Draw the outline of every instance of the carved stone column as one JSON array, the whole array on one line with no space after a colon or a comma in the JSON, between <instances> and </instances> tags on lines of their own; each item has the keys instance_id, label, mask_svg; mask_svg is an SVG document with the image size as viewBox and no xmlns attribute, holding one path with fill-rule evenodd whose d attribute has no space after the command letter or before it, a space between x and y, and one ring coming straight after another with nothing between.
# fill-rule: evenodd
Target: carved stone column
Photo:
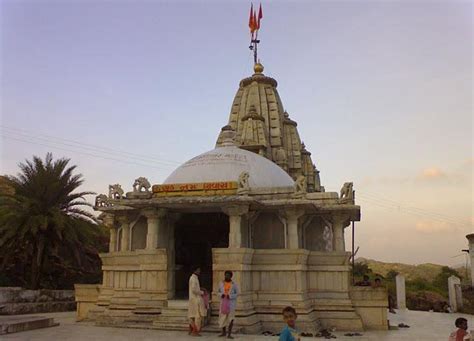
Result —
<instances>
[{"instance_id":1,"label":"carved stone column","mask_svg":"<svg viewBox=\"0 0 474 341\"><path fill-rule=\"evenodd\" d=\"M103 219L104 225L108 228L109 228L110 237L109 242L109 252L113 252L117 251L117 245L116 247L117 241L117 231L114 224L115 220L113 214L105 214Z\"/></svg>"},{"instance_id":2,"label":"carved stone column","mask_svg":"<svg viewBox=\"0 0 474 341\"><path fill-rule=\"evenodd\" d=\"M175 225L182 215L183 214L177 213L168 213L166 218L166 222L168 226L168 238L167 251L168 263L167 261L168 267L168 299L174 298L175 292L175 267L176 269L175 260L175 253L176 255L175 246Z\"/></svg>"},{"instance_id":3,"label":"carved stone column","mask_svg":"<svg viewBox=\"0 0 474 341\"><path fill-rule=\"evenodd\" d=\"M282 215L286 218L287 226L287 243L286 248L291 249L298 249L299 247L298 223L298 219L305 213L303 209L289 208L282 212L281 211Z\"/></svg>"},{"instance_id":4,"label":"carved stone column","mask_svg":"<svg viewBox=\"0 0 474 341\"><path fill-rule=\"evenodd\" d=\"M118 220L120 224L122 229L121 242L121 247L120 251L125 251L130 250L130 225L129 220L127 216L121 216L117 217L117 221Z\"/></svg>"},{"instance_id":5,"label":"carved stone column","mask_svg":"<svg viewBox=\"0 0 474 341\"><path fill-rule=\"evenodd\" d=\"M158 238L162 231L160 231L161 225L161 219L166 215L166 210L162 209L147 209L142 211L142 213L147 219L147 225L146 248L147 250L156 249L158 245Z\"/></svg>"},{"instance_id":6,"label":"carved stone column","mask_svg":"<svg viewBox=\"0 0 474 341\"><path fill-rule=\"evenodd\" d=\"M333 231L333 250L339 252L345 252L344 227L348 225L346 224L348 223L348 219L345 215L334 214L331 219Z\"/></svg>"},{"instance_id":7,"label":"carved stone column","mask_svg":"<svg viewBox=\"0 0 474 341\"><path fill-rule=\"evenodd\" d=\"M224 213L229 216L229 248L241 248L242 246L241 216L248 213L248 205L236 205L234 206L230 206L223 209Z\"/></svg>"}]
</instances>

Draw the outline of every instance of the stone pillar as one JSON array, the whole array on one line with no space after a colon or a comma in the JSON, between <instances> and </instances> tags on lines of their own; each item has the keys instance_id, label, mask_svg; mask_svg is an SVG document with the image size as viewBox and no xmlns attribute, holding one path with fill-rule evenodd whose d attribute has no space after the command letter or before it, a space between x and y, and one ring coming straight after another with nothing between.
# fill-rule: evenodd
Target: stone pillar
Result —
<instances>
[{"instance_id":1,"label":"stone pillar","mask_svg":"<svg viewBox=\"0 0 474 341\"><path fill-rule=\"evenodd\" d=\"M234 205L236 206L231 206L223 208L224 213L229 216L229 248L242 248L242 241L241 220L241 216L248 213L248 205Z\"/></svg>"},{"instance_id":2,"label":"stone pillar","mask_svg":"<svg viewBox=\"0 0 474 341\"><path fill-rule=\"evenodd\" d=\"M332 224L333 234L333 250L339 252L345 252L344 227L348 225L347 224L348 220L346 216L340 215L334 215L331 220Z\"/></svg>"},{"instance_id":3,"label":"stone pillar","mask_svg":"<svg viewBox=\"0 0 474 341\"><path fill-rule=\"evenodd\" d=\"M166 215L166 210L162 209L146 209L141 212L147 219L147 228L146 245L146 249L149 250L156 249L158 245L159 236L163 235L163 231L159 231L162 229L161 219Z\"/></svg>"},{"instance_id":4,"label":"stone pillar","mask_svg":"<svg viewBox=\"0 0 474 341\"><path fill-rule=\"evenodd\" d=\"M113 252L117 251L117 232L116 228L111 228L110 231L109 249L109 252Z\"/></svg>"},{"instance_id":5,"label":"stone pillar","mask_svg":"<svg viewBox=\"0 0 474 341\"><path fill-rule=\"evenodd\" d=\"M298 229L298 219L305 213L303 209L291 208L284 211L283 214L285 216L287 224L287 242L286 249L296 249L300 248L299 241L299 235L298 233L300 229Z\"/></svg>"},{"instance_id":6,"label":"stone pillar","mask_svg":"<svg viewBox=\"0 0 474 341\"><path fill-rule=\"evenodd\" d=\"M460 288L461 283L460 278L457 277L453 275L448 278L448 287L449 301L452 312L457 312L462 306L462 297L458 296L462 296Z\"/></svg>"},{"instance_id":7,"label":"stone pillar","mask_svg":"<svg viewBox=\"0 0 474 341\"><path fill-rule=\"evenodd\" d=\"M396 288L397 304L397 308L400 309L406 309L406 301L405 280L405 276L398 274L395 279L396 281Z\"/></svg>"},{"instance_id":8,"label":"stone pillar","mask_svg":"<svg viewBox=\"0 0 474 341\"><path fill-rule=\"evenodd\" d=\"M121 244L121 250L119 251L126 251L130 250L130 225L129 220L127 216L119 216L118 219L122 229Z\"/></svg>"},{"instance_id":9,"label":"stone pillar","mask_svg":"<svg viewBox=\"0 0 474 341\"><path fill-rule=\"evenodd\" d=\"M105 214L103 220L105 226L109 228L110 239L109 240L109 252L113 252L117 251L117 245L116 247L117 241L117 230L114 225L115 221L114 216L113 214Z\"/></svg>"},{"instance_id":10,"label":"stone pillar","mask_svg":"<svg viewBox=\"0 0 474 341\"><path fill-rule=\"evenodd\" d=\"M471 269L471 275L470 273L471 279L471 286L474 287L474 233L466 236L469 242L469 250Z\"/></svg>"},{"instance_id":11,"label":"stone pillar","mask_svg":"<svg viewBox=\"0 0 474 341\"><path fill-rule=\"evenodd\" d=\"M168 213L167 216L166 223L168 227L168 243L167 247L168 267L168 299L174 298L175 292L175 231L175 224L182 215L179 213Z\"/></svg>"}]
</instances>

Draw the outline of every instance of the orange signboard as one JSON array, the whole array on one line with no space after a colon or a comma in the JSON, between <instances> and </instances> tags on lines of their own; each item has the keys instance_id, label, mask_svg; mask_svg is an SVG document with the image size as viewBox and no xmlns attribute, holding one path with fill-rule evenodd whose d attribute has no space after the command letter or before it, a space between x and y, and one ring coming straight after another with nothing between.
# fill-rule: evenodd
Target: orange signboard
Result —
<instances>
[{"instance_id":1,"label":"orange signboard","mask_svg":"<svg viewBox=\"0 0 474 341\"><path fill-rule=\"evenodd\" d=\"M170 184L154 185L152 188L153 193L159 196L167 196L190 195L214 195L231 194L235 193L238 187L238 182L207 182L205 183L192 183Z\"/></svg>"}]
</instances>

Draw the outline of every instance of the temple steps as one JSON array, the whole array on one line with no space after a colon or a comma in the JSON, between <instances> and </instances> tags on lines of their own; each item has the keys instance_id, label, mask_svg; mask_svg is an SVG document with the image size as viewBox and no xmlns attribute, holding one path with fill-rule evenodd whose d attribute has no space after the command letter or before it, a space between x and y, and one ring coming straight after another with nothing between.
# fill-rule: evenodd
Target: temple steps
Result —
<instances>
[{"instance_id":1,"label":"temple steps","mask_svg":"<svg viewBox=\"0 0 474 341\"><path fill-rule=\"evenodd\" d=\"M163 307L161 310L161 314L157 316L153 322L153 326L159 329L168 330L188 330L189 326L188 313L188 300L169 300L167 303L167 307Z\"/></svg>"}]
</instances>

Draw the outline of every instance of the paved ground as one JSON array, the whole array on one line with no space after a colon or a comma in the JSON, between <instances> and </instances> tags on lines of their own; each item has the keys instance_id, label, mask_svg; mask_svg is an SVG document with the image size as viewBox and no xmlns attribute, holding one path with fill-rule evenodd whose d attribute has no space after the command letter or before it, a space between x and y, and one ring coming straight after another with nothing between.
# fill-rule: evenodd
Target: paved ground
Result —
<instances>
[{"instance_id":1,"label":"paved ground","mask_svg":"<svg viewBox=\"0 0 474 341\"><path fill-rule=\"evenodd\" d=\"M97 327L89 323L76 323L74 312L62 313L38 314L37 315L54 317L60 326L0 336L0 340L29 340L40 341L67 340L108 341L137 340L170 340L174 341L193 340L198 339L190 337L184 332L170 332L162 331L103 327ZM392 326L402 322L411 326L411 328L381 332L376 331L370 332L363 332L363 336L355 337L343 336L344 332L334 332L339 340L408 340L412 341L423 340L441 340L446 341L450 332L454 329L454 320L458 317L462 316L467 318L470 329L474 330L474 315L432 313L411 311L399 312L395 315L389 313ZM276 341L277 337L266 336L236 335L234 340ZM223 340L213 333L205 334L200 340ZM301 341L316 340L324 340L319 338L302 338Z\"/></svg>"}]
</instances>

